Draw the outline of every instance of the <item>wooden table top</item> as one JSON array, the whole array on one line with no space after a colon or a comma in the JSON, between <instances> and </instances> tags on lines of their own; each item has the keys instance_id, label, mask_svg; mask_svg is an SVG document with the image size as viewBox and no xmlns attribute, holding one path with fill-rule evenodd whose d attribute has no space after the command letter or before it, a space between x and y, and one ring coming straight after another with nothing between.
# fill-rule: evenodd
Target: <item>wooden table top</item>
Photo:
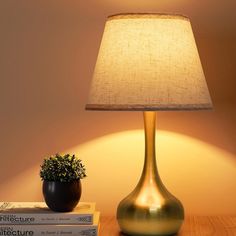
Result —
<instances>
[{"instance_id":1,"label":"wooden table top","mask_svg":"<svg viewBox=\"0 0 236 236\"><path fill-rule=\"evenodd\" d=\"M181 229L177 236L236 236L236 216L187 216ZM125 234L120 233L119 227L115 218L116 217L105 217L105 216L101 218L101 223L100 232L99 236L121 236Z\"/></svg>"}]
</instances>

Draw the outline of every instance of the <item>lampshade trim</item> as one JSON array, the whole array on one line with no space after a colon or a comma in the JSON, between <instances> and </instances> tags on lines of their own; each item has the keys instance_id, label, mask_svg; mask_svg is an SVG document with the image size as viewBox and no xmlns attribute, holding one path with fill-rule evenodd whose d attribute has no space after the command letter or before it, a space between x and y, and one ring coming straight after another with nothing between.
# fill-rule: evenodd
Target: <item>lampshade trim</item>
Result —
<instances>
[{"instance_id":1,"label":"lampshade trim","mask_svg":"<svg viewBox=\"0 0 236 236\"><path fill-rule=\"evenodd\" d=\"M159 105L145 105L135 104L127 105L107 104L87 104L85 108L87 109L85 110L98 110L121 111L167 111L189 110L211 110L213 107L211 103L208 103L204 104L187 104L183 105L179 104Z\"/></svg>"},{"instance_id":2,"label":"lampshade trim","mask_svg":"<svg viewBox=\"0 0 236 236\"><path fill-rule=\"evenodd\" d=\"M118 13L120 14L116 14L108 16L108 21L111 20L128 19L143 19L145 18L150 19L154 18L165 19L180 19L190 21L188 17L184 15L179 14L157 13Z\"/></svg>"}]
</instances>

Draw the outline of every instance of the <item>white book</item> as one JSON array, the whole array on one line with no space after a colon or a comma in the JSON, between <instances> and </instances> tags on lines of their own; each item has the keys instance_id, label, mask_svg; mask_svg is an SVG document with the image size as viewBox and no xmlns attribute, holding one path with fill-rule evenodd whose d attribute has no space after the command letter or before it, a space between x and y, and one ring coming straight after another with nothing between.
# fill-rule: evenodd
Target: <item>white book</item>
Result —
<instances>
[{"instance_id":1,"label":"white book","mask_svg":"<svg viewBox=\"0 0 236 236\"><path fill-rule=\"evenodd\" d=\"M93 215L95 211L95 203L84 202L80 202L75 209L71 212L54 212L48 208L44 202L0 202L0 225L21 224L25 225L34 224L48 224L46 225L54 224L58 224L62 225L66 224L70 225L71 224L81 224L88 225L93 223Z\"/></svg>"},{"instance_id":2,"label":"white book","mask_svg":"<svg viewBox=\"0 0 236 236\"><path fill-rule=\"evenodd\" d=\"M0 228L0 235L10 236L21 235L29 236L52 235L57 235L88 236L98 236L99 232L99 221L100 213L95 211L94 216L94 220L92 225L28 225L1 225Z\"/></svg>"}]
</instances>

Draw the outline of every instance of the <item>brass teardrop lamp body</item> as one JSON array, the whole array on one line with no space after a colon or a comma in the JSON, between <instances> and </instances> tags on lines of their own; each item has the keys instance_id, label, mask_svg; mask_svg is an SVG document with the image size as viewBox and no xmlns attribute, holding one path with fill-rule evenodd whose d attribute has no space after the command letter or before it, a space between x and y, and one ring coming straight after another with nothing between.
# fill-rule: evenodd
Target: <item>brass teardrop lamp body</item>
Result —
<instances>
[{"instance_id":1,"label":"brass teardrop lamp body","mask_svg":"<svg viewBox=\"0 0 236 236\"><path fill-rule=\"evenodd\" d=\"M129 235L146 236L157 236L172 235L178 232L184 219L184 210L181 202L170 193L168 191L163 184L159 176L157 169L155 153L155 128L156 112L144 112L145 138L145 160L142 175L135 189L124 199L120 203L117 209L117 219L122 232Z\"/></svg>"}]
</instances>

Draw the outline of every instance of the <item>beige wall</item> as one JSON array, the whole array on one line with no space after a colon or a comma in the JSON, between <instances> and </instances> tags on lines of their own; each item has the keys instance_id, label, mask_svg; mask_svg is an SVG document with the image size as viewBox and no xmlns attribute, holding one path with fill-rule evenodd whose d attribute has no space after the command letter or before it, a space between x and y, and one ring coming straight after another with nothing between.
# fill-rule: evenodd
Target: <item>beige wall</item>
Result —
<instances>
[{"instance_id":1,"label":"beige wall","mask_svg":"<svg viewBox=\"0 0 236 236\"><path fill-rule=\"evenodd\" d=\"M236 214L236 208L236 127L236 92L236 4L234 0L221 1L173 0L160 1L152 0L89 0L39 1L9 0L0 2L0 151L0 201L32 201L41 199L41 183L38 176L39 166L44 156L58 152L76 152L86 165L88 177L83 183L83 200L95 201L103 214L114 214L116 205L120 199L130 192L137 182L142 167L143 157L142 114L138 112L92 112L84 111L89 86L102 34L106 16L110 14L122 12L175 12L184 14L190 17L215 110L211 112L158 112L157 152L159 168L162 178L171 192L180 198L184 204L187 214Z\"/></svg>"}]
</instances>

